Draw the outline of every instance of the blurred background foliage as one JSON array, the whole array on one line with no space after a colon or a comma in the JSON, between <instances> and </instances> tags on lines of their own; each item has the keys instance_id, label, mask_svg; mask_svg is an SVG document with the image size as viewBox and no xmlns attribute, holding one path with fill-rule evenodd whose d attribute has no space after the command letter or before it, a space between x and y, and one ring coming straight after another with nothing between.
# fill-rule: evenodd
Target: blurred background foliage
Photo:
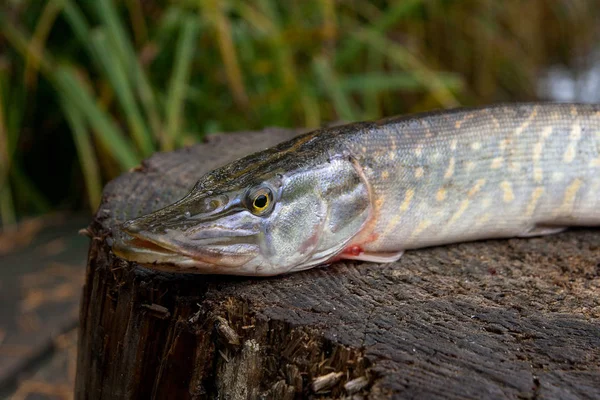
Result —
<instances>
[{"instance_id":1,"label":"blurred background foliage","mask_svg":"<svg viewBox=\"0 0 600 400\"><path fill-rule=\"evenodd\" d=\"M582 70L597 45L600 8L595 0L398 0L394 1L338 0L3 0L0 9L0 219L5 229L22 216L62 209L95 209L99 203L102 185L156 151L166 151L198 142L207 134L272 127L315 127L337 120L354 121L437 108L505 101L540 99L538 80L550 65L564 65L572 71Z\"/></svg>"}]
</instances>

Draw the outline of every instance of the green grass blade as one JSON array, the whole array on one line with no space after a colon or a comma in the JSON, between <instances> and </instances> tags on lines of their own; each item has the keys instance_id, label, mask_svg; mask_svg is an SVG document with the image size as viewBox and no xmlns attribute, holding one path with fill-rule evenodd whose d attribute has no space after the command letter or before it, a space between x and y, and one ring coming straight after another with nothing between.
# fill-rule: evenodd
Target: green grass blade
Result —
<instances>
[{"instance_id":1,"label":"green grass blade","mask_svg":"<svg viewBox=\"0 0 600 400\"><path fill-rule=\"evenodd\" d=\"M195 54L195 46L194 46L198 28L198 23L195 19L189 18L184 22L175 53L174 66L170 80L166 104L166 128L163 144L163 150L172 150L177 142L181 132L184 107L184 101L186 89L190 76L191 65Z\"/></svg>"},{"instance_id":2,"label":"green grass blade","mask_svg":"<svg viewBox=\"0 0 600 400\"><path fill-rule=\"evenodd\" d=\"M2 226L7 226L16 223L16 217L10 183L8 179L11 163L11 159L9 149L8 126L7 125L4 110L5 104L2 84L0 86L0 217Z\"/></svg>"},{"instance_id":3,"label":"green grass blade","mask_svg":"<svg viewBox=\"0 0 600 400\"><path fill-rule=\"evenodd\" d=\"M90 136L86 127L84 119L80 112L67 101L62 100L62 108L72 132L80 164L83 170L83 175L85 180L87 193L90 207L92 212L96 210L100 203L102 185L99 170L97 158L93 148Z\"/></svg>"},{"instance_id":4,"label":"green grass blade","mask_svg":"<svg viewBox=\"0 0 600 400\"><path fill-rule=\"evenodd\" d=\"M256 3L260 6L259 11L250 5L242 2L237 2L233 4L237 9L241 17L253 28L255 32L259 33L265 37L270 53L269 61L275 65L279 81L276 85L278 91L282 98L290 97L298 93L298 89L299 85L297 79L298 75L291 47L286 41L281 26L282 24L280 14L276 11L276 7L271 0L262 0ZM281 107L275 111L279 114L284 114L287 112L285 103L281 101ZM276 104L271 104L271 106L276 106Z\"/></svg>"},{"instance_id":5,"label":"green grass blade","mask_svg":"<svg viewBox=\"0 0 600 400\"><path fill-rule=\"evenodd\" d=\"M90 39L100 55L99 60L124 111L124 115L127 120L131 134L138 148L141 152L142 156L147 157L153 152L153 147L152 138L146 126L134 97L130 82L127 78L126 74L123 70L122 65L113 58L109 56L110 52L110 48L107 43L106 37L104 31L97 30L92 33Z\"/></svg>"},{"instance_id":6,"label":"green grass blade","mask_svg":"<svg viewBox=\"0 0 600 400\"><path fill-rule=\"evenodd\" d=\"M325 58L321 57L315 59L313 65L315 73L319 79L332 101L339 118L345 121L354 121L358 119L358 113L352 103L351 99L346 96L337 78L334 74L328 61Z\"/></svg>"},{"instance_id":7,"label":"green grass blade","mask_svg":"<svg viewBox=\"0 0 600 400\"><path fill-rule=\"evenodd\" d=\"M1 13L0 14L0 30L10 45L25 59L29 58L39 65L40 70L45 73L49 73L51 64L48 56L44 52L43 50L36 47L30 47L27 39L24 34Z\"/></svg>"},{"instance_id":8,"label":"green grass blade","mask_svg":"<svg viewBox=\"0 0 600 400\"><path fill-rule=\"evenodd\" d=\"M123 170L128 170L139 163L139 158L130 142L121 133L108 114L98 107L93 97L79 80L77 79L74 71L68 68L62 67L58 67L53 77L58 90L65 95L71 106L76 107L86 116L90 125L94 128L94 132L99 140L106 148L111 149L113 155Z\"/></svg>"},{"instance_id":9,"label":"green grass blade","mask_svg":"<svg viewBox=\"0 0 600 400\"><path fill-rule=\"evenodd\" d=\"M116 50L116 54L113 52L113 57L116 55L120 62L127 71L133 71L132 65L136 56L131 42L124 28L121 20L114 6L113 0L94 0L94 4L97 14L104 26L112 44Z\"/></svg>"},{"instance_id":10,"label":"green grass blade","mask_svg":"<svg viewBox=\"0 0 600 400\"><path fill-rule=\"evenodd\" d=\"M5 67L0 66L0 188L8 174L15 151L16 152L21 131L25 105L25 99L26 91L24 86L13 86L10 72L9 74L10 65L3 66Z\"/></svg>"},{"instance_id":11,"label":"green grass blade","mask_svg":"<svg viewBox=\"0 0 600 400\"><path fill-rule=\"evenodd\" d=\"M158 112L153 92L146 73L139 62L132 42L124 27L122 22L119 17L112 0L95 0L94 4L101 21L105 24L107 33L112 44L116 47L121 64L129 79L135 84L136 90L144 107L148 119L153 132L154 137L158 138L160 134L161 130L160 116Z\"/></svg>"},{"instance_id":12,"label":"green grass blade","mask_svg":"<svg viewBox=\"0 0 600 400\"><path fill-rule=\"evenodd\" d=\"M49 202L35 186L30 179L22 170L18 165L13 165L10 171L10 178L14 185L14 198L19 205L26 204L30 205L35 212L42 214L50 211L52 208Z\"/></svg>"},{"instance_id":13,"label":"green grass blade","mask_svg":"<svg viewBox=\"0 0 600 400\"><path fill-rule=\"evenodd\" d=\"M364 108L364 117L367 119L376 119L384 113L381 106L381 101L385 95L386 89L373 87L367 82L361 82L365 85L362 91ZM367 71L384 71L384 56L380 53L371 49L367 49ZM371 72L364 75L368 78L378 73L376 72ZM345 81L340 84L344 87ZM345 90L348 91L347 87ZM350 78L346 76L345 78Z\"/></svg>"},{"instance_id":14,"label":"green grass blade","mask_svg":"<svg viewBox=\"0 0 600 400\"><path fill-rule=\"evenodd\" d=\"M86 43L89 37L89 33L90 29L84 15L79 8L70 0L64 0L63 10L63 14L65 18L73 30L76 36L81 43ZM88 50L90 49L88 46Z\"/></svg>"},{"instance_id":15,"label":"green grass blade","mask_svg":"<svg viewBox=\"0 0 600 400\"><path fill-rule=\"evenodd\" d=\"M379 19L369 24L370 28L375 32L383 34L399 22L399 20L408 16L421 6L424 0L404 0L393 4L383 13ZM353 62L359 56L359 52L365 47L365 42L349 35L336 55L336 66L343 66ZM353 21L357 28L362 24Z\"/></svg>"},{"instance_id":16,"label":"green grass blade","mask_svg":"<svg viewBox=\"0 0 600 400\"><path fill-rule=\"evenodd\" d=\"M13 200L13 196L10 184L6 181L5 184L0 187L0 219L2 228L9 226L15 225L17 220Z\"/></svg>"},{"instance_id":17,"label":"green grass blade","mask_svg":"<svg viewBox=\"0 0 600 400\"><path fill-rule=\"evenodd\" d=\"M232 27L232 22L228 17L228 11L225 6L226 4L221 0L208 0L201 3L200 9L206 21L210 23L214 32L227 79L233 98L237 106L244 111L248 106L248 98L244 82L244 77L241 70L235 44L233 40Z\"/></svg>"},{"instance_id":18,"label":"green grass blade","mask_svg":"<svg viewBox=\"0 0 600 400\"><path fill-rule=\"evenodd\" d=\"M311 128L317 128L321 126L321 117L318 99L318 97L316 96L312 87L307 85L304 89L301 96L301 100L302 106L304 113L304 127Z\"/></svg>"},{"instance_id":19,"label":"green grass blade","mask_svg":"<svg viewBox=\"0 0 600 400\"><path fill-rule=\"evenodd\" d=\"M29 45L30 47L43 48L57 17L60 13L63 5L63 0L49 0L43 10L41 15L38 20ZM30 90L35 87L39 66L37 63L38 59L31 57L27 57L25 60L25 65L24 78L25 84Z\"/></svg>"},{"instance_id":20,"label":"green grass blade","mask_svg":"<svg viewBox=\"0 0 600 400\"><path fill-rule=\"evenodd\" d=\"M407 91L422 90L427 87L424 83L415 77L413 73L409 72L381 73L376 72L372 73L349 75L341 78L339 82L342 90L346 92L363 92L372 91L377 92L398 90ZM449 89L458 90L462 87L462 80L456 74L448 73L438 73L436 75L439 82Z\"/></svg>"},{"instance_id":21,"label":"green grass blade","mask_svg":"<svg viewBox=\"0 0 600 400\"><path fill-rule=\"evenodd\" d=\"M294 92L298 86L296 68L291 47L285 41L283 29L284 24L278 11L276 3L271 0L259 0L258 2L264 15L271 21L271 30L270 34L271 42L271 48L276 59L279 72L283 85L283 92L289 94Z\"/></svg>"},{"instance_id":22,"label":"green grass blade","mask_svg":"<svg viewBox=\"0 0 600 400\"><path fill-rule=\"evenodd\" d=\"M363 41L373 49L382 53L391 61L414 76L430 93L442 106L449 108L458 106L460 103L441 79L437 73L433 71L419 59L402 46L388 39L384 36L376 32L367 30L363 30L354 34L356 38Z\"/></svg>"}]
</instances>

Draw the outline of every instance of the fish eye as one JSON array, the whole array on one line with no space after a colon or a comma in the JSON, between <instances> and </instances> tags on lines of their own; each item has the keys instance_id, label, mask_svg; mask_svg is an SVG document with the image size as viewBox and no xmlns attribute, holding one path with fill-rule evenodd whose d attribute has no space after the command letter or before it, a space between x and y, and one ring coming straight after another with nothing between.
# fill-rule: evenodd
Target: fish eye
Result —
<instances>
[{"instance_id":1,"label":"fish eye","mask_svg":"<svg viewBox=\"0 0 600 400\"><path fill-rule=\"evenodd\" d=\"M254 199L254 201L253 205L255 209L263 210L268 204L269 201L266 195L262 194L261 194Z\"/></svg>"},{"instance_id":2,"label":"fish eye","mask_svg":"<svg viewBox=\"0 0 600 400\"><path fill-rule=\"evenodd\" d=\"M258 215L262 214L268 210L269 210L273 200L273 195L270 189L266 188L261 188L251 193L250 198L250 211L255 214Z\"/></svg>"}]
</instances>

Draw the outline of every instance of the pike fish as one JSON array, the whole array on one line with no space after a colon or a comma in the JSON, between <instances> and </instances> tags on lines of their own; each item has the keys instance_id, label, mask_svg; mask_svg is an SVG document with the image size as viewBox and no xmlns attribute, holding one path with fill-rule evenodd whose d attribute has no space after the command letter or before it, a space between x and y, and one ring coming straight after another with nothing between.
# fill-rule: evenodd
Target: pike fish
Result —
<instances>
[{"instance_id":1,"label":"pike fish","mask_svg":"<svg viewBox=\"0 0 600 400\"><path fill-rule=\"evenodd\" d=\"M167 207L124 223L121 227L125 234L112 247L118 256L151 268L172 272L270 276L298 271L344 259L394 263L407 250L475 240L543 235L559 232L571 226L600 226L600 105L529 103L446 110L319 129L223 166L203 176L184 198Z\"/></svg>"}]
</instances>

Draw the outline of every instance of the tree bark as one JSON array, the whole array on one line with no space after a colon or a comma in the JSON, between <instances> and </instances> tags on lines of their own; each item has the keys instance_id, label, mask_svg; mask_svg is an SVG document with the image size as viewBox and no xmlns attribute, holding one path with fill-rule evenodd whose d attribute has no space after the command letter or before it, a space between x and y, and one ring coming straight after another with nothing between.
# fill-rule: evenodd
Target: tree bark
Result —
<instances>
[{"instance_id":1,"label":"tree bark","mask_svg":"<svg viewBox=\"0 0 600 400\"><path fill-rule=\"evenodd\" d=\"M80 319L76 396L80 399L153 398L289 399L307 396L373 398L600 398L600 231L580 229L542 238L484 241L407 252L396 264L340 262L330 266L273 278L252 278L172 274L152 271L121 260L111 252L111 232L115 225L173 202L184 195L204 173L231 160L294 136L294 131L272 130L210 137L206 143L174 152L154 155L139 168L107 184L100 207L89 229L92 235Z\"/></svg>"}]
</instances>

